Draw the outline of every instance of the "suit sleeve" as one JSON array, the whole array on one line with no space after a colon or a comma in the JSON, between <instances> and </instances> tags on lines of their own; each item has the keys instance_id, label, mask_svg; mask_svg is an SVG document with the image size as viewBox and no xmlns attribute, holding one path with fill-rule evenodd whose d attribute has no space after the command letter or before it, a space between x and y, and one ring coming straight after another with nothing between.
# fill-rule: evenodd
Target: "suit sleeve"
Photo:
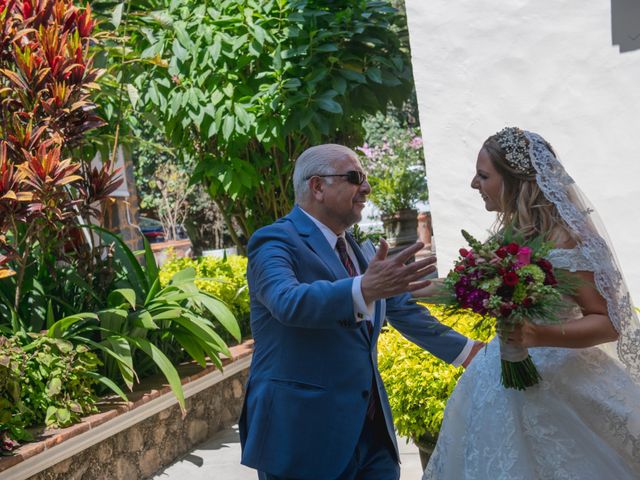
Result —
<instances>
[{"instance_id":1,"label":"suit sleeve","mask_svg":"<svg viewBox=\"0 0 640 480\"><path fill-rule=\"evenodd\" d=\"M295 248L287 239L286 232L256 232L249 243L248 253L249 259L248 270L249 288L253 297L268 310L276 320L287 326L305 328L358 328L355 318L352 291L353 278L340 279L336 281L320 280L304 283L300 281L296 272L299 267L295 258Z\"/></svg>"},{"instance_id":2,"label":"suit sleeve","mask_svg":"<svg viewBox=\"0 0 640 480\"><path fill-rule=\"evenodd\" d=\"M390 324L409 340L446 362L451 363L456 360L467 344L469 339L447 326L442 324L431 314L427 308L414 302L410 294L405 294L387 299L387 318Z\"/></svg>"}]
</instances>

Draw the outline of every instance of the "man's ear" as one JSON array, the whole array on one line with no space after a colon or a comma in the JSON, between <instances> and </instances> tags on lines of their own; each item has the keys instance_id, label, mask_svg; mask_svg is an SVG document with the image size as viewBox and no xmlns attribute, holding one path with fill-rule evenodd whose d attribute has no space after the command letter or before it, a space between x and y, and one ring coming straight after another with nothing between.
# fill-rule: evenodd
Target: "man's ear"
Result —
<instances>
[{"instance_id":1,"label":"man's ear","mask_svg":"<svg viewBox=\"0 0 640 480\"><path fill-rule=\"evenodd\" d=\"M312 177L309 181L309 187L312 195L316 201L321 201L324 197L324 192L325 184L320 177Z\"/></svg>"}]
</instances>

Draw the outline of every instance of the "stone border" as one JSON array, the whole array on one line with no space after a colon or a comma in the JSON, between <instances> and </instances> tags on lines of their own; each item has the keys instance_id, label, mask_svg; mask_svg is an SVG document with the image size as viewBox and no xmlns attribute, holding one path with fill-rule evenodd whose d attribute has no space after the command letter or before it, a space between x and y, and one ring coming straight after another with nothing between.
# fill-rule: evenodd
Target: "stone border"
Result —
<instances>
[{"instance_id":1,"label":"stone border","mask_svg":"<svg viewBox=\"0 0 640 480\"><path fill-rule=\"evenodd\" d=\"M156 378L144 381L129 397L130 401L126 403L110 397L100 405L101 412L86 418L79 423L64 429L47 431L38 441L25 444L18 449L13 456L0 457L0 478L10 480L21 480L37 474L56 464L79 454L94 445L99 447L100 443L154 416L160 415L160 421L169 417L164 413L172 408L179 422L184 422L186 415L181 415L176 399L167 384ZM233 377L233 381L224 387L231 391L230 396L237 400L231 420L235 423L240 410L248 368L250 364L254 341L250 340L242 344L231 348L232 357L223 361L224 371L220 372L213 364L204 369L195 363L179 366L188 412L198 395L202 396L202 392ZM166 458L155 469L168 462ZM229 425L215 425L221 429ZM56 478L48 474L45 478ZM243 377L238 382L237 376ZM206 438L196 439L201 441Z\"/></svg>"}]
</instances>

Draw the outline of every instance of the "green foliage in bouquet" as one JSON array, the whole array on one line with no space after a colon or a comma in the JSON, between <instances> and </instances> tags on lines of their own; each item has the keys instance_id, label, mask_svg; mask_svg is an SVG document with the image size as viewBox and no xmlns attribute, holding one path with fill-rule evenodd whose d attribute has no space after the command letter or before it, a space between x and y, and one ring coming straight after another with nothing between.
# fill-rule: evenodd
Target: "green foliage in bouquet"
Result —
<instances>
[{"instance_id":1,"label":"green foliage in bouquet","mask_svg":"<svg viewBox=\"0 0 640 480\"><path fill-rule=\"evenodd\" d=\"M247 257L236 255L232 255L221 258L211 257L201 257L196 259L186 258L172 258L160 269L160 280L162 285L167 284L173 274L185 268L193 268L196 273L195 283L201 290L214 296L226 304L239 322L243 334L249 334L249 296L246 277L247 263ZM227 340L233 340L222 331L221 336Z\"/></svg>"},{"instance_id":2,"label":"green foliage in bouquet","mask_svg":"<svg viewBox=\"0 0 640 480\"><path fill-rule=\"evenodd\" d=\"M463 367L454 367L405 339L399 332L390 326L383 330L378 343L378 354L379 368L388 394L396 428L399 435L419 440L425 438L436 438L442 422L445 405L459 378L463 371ZM451 326L461 333L487 342L495 333L490 323L479 324L480 317L470 312L446 315L440 306L428 305L429 310L443 323ZM482 350L477 355L483 355Z\"/></svg>"}]
</instances>

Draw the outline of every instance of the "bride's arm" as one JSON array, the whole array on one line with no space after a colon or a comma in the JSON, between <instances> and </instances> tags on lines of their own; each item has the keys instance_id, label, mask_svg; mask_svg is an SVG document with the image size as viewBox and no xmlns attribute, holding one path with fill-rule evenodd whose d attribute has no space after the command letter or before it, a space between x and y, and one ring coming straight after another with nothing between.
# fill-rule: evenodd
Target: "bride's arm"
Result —
<instances>
[{"instance_id":1,"label":"bride's arm","mask_svg":"<svg viewBox=\"0 0 640 480\"><path fill-rule=\"evenodd\" d=\"M601 296L595 287L594 278L592 272L575 272L581 284L574 298L582 310L583 317L575 321L571 321L560 325L539 325L527 322L517 327L511 332L507 333L507 342L525 347L539 347L546 346L570 348L584 348L617 340L618 335L609 318L605 299Z\"/></svg>"},{"instance_id":2,"label":"bride's arm","mask_svg":"<svg viewBox=\"0 0 640 480\"><path fill-rule=\"evenodd\" d=\"M437 279L432 279L429 285L418 290L411 291L412 298L424 298L426 299L433 296L441 294L443 292L443 288L442 284L445 278L435 278Z\"/></svg>"}]
</instances>

